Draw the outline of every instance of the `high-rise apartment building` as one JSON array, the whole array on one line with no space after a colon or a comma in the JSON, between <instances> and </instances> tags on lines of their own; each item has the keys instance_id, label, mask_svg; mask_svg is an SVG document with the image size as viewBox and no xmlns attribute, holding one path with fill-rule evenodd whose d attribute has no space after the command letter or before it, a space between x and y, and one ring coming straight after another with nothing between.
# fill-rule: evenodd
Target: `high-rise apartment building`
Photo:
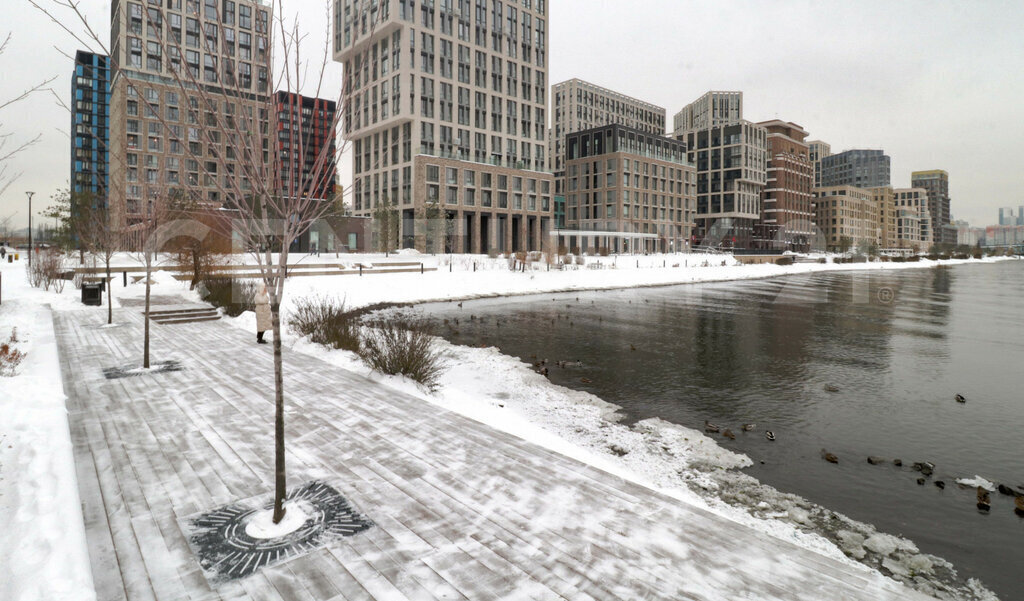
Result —
<instances>
[{"instance_id":1,"label":"high-rise apartment building","mask_svg":"<svg viewBox=\"0 0 1024 601\"><path fill-rule=\"evenodd\" d=\"M814 180L813 187L821 187L821 159L831 155L831 147L828 143L818 140L808 141L809 151L809 158L813 165L814 173Z\"/></svg>"},{"instance_id":2,"label":"high-rise apartment building","mask_svg":"<svg viewBox=\"0 0 1024 601\"><path fill-rule=\"evenodd\" d=\"M71 173L70 182L73 199L82 193L89 193L95 206L105 207L109 184L110 80L109 57L85 51L77 51L72 82L71 123Z\"/></svg>"},{"instance_id":3,"label":"high-rise apartment building","mask_svg":"<svg viewBox=\"0 0 1024 601\"><path fill-rule=\"evenodd\" d=\"M675 117L675 138L686 142L688 161L695 165L697 181L697 209L695 234L698 244L744 248L752 247L754 223L761 218L761 196L766 184L768 150L767 129L742 118L742 92L709 92L684 108Z\"/></svg>"},{"instance_id":4,"label":"high-rise apartment building","mask_svg":"<svg viewBox=\"0 0 1024 601\"><path fill-rule=\"evenodd\" d=\"M110 157L111 205L115 218L132 225L146 217L150 202L175 190L186 190L193 198L214 207L225 201L218 182L239 178L242 190L249 188L247 175L233 163L240 140L223 139L215 125L232 121L268 124L271 9L267 0L167 0L161 3L123 0L111 0L111 153ZM206 103L186 89L202 84L217 102ZM269 135L261 137L263 161L269 161ZM186 92L175 77L180 71ZM226 165L226 173L218 172L218 165Z\"/></svg>"},{"instance_id":5,"label":"high-rise apartment building","mask_svg":"<svg viewBox=\"0 0 1024 601\"><path fill-rule=\"evenodd\" d=\"M672 252L688 249L695 213L695 169L687 160L683 142L636 128L613 124L570 134L566 138L566 230L562 243L586 251L598 247L614 252Z\"/></svg>"},{"instance_id":6,"label":"high-rise apartment building","mask_svg":"<svg viewBox=\"0 0 1024 601\"><path fill-rule=\"evenodd\" d=\"M549 159L551 170L557 174L564 171L564 150L565 138L569 134L616 123L664 137L666 124L666 110L651 103L645 102L576 78L555 85L551 87L552 111L552 127L549 133Z\"/></svg>"},{"instance_id":7,"label":"high-rise apartment building","mask_svg":"<svg viewBox=\"0 0 1024 601\"><path fill-rule=\"evenodd\" d=\"M831 250L848 249L855 249L864 244L876 244L879 237L878 233L879 225L878 207L873 198L871 191L853 186L844 185L819 188L814 190L817 226L824 237L827 248Z\"/></svg>"},{"instance_id":8,"label":"high-rise apartment building","mask_svg":"<svg viewBox=\"0 0 1024 601\"><path fill-rule=\"evenodd\" d=\"M455 0L416 2L412 0L334 0L334 60L344 63L345 85L351 96L342 117L344 137L352 142L353 162L352 208L356 216L369 216L384 203L401 212L403 246L423 246L421 230L436 207L453 226L448 246L456 251L478 252L538 249L552 226L553 178L547 169L547 1Z\"/></svg>"},{"instance_id":9,"label":"high-rise apartment building","mask_svg":"<svg viewBox=\"0 0 1024 601\"><path fill-rule=\"evenodd\" d=\"M930 170L926 171L916 171L911 174L911 187L927 189L928 197L928 208L930 216L932 243L956 245L956 229L947 227L951 222L949 188L949 180L948 173L943 170Z\"/></svg>"},{"instance_id":10,"label":"high-rise apartment building","mask_svg":"<svg viewBox=\"0 0 1024 601\"><path fill-rule=\"evenodd\" d=\"M894 200L894 192L891 186L869 188L873 199L878 208L879 222L879 236L878 243L881 250L888 250L899 248L898 241L898 212Z\"/></svg>"},{"instance_id":11,"label":"high-rise apartment building","mask_svg":"<svg viewBox=\"0 0 1024 601\"><path fill-rule=\"evenodd\" d=\"M275 95L278 154L281 163L277 171L279 182L278 188L285 195L303 194L326 201L334 201L337 174L335 129L336 102L324 99L308 97L279 90ZM322 174L317 182L311 180L312 174L318 172ZM324 168L318 171L315 164L322 160ZM305 189L298 190L298 182L305 182Z\"/></svg>"},{"instance_id":12,"label":"high-rise apartment building","mask_svg":"<svg viewBox=\"0 0 1024 601\"><path fill-rule=\"evenodd\" d=\"M743 118L743 94L739 91L710 91L686 106L674 116L673 128L674 134L677 138L686 132L701 129L707 129L711 127L735 123Z\"/></svg>"},{"instance_id":13,"label":"high-rise apartment building","mask_svg":"<svg viewBox=\"0 0 1024 601\"><path fill-rule=\"evenodd\" d=\"M809 251L814 232L813 183L813 168L810 160L808 144L804 141L809 134L795 123L778 120L771 120L756 124L767 131L767 161L766 184L761 197L761 216L754 228L754 241L756 247L767 249L802 251Z\"/></svg>"},{"instance_id":14,"label":"high-rise apartment building","mask_svg":"<svg viewBox=\"0 0 1024 601\"><path fill-rule=\"evenodd\" d=\"M933 240L933 224L929 204L929 194L927 190L922 188L913 187L907 188L893 189L892 193L897 225L896 242L897 248L912 249L919 251L927 251Z\"/></svg>"},{"instance_id":15,"label":"high-rise apartment building","mask_svg":"<svg viewBox=\"0 0 1024 601\"><path fill-rule=\"evenodd\" d=\"M1017 218L1012 207L1001 207L999 210L998 225L1002 226L1015 225Z\"/></svg>"},{"instance_id":16,"label":"high-rise apartment building","mask_svg":"<svg viewBox=\"0 0 1024 601\"><path fill-rule=\"evenodd\" d=\"M884 187L890 185L890 177L891 159L881 150L874 150L854 149L821 158L821 176L820 187L851 186L866 188Z\"/></svg>"}]
</instances>

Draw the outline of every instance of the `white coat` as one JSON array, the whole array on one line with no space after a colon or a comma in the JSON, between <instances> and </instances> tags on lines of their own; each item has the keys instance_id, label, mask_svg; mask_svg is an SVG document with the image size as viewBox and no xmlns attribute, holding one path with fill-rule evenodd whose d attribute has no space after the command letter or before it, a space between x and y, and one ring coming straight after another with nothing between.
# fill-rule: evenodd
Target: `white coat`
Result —
<instances>
[{"instance_id":1,"label":"white coat","mask_svg":"<svg viewBox=\"0 0 1024 601\"><path fill-rule=\"evenodd\" d=\"M256 294L254 301L255 303L255 312L257 320L257 331L259 332L272 330L272 318L269 295L263 290Z\"/></svg>"}]
</instances>

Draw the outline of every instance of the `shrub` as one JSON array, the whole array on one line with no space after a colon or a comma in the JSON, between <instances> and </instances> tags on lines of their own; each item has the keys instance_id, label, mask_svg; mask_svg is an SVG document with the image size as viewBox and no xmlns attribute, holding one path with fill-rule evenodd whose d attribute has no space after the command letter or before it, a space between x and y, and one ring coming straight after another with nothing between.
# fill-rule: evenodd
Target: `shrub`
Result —
<instances>
[{"instance_id":1,"label":"shrub","mask_svg":"<svg viewBox=\"0 0 1024 601\"><path fill-rule=\"evenodd\" d=\"M775 264L781 266L786 266L791 265L795 262L792 257L782 257L775 260Z\"/></svg>"},{"instance_id":2,"label":"shrub","mask_svg":"<svg viewBox=\"0 0 1024 601\"><path fill-rule=\"evenodd\" d=\"M404 375L432 390L437 387L439 378L444 369L441 355L437 348L430 325L423 321L399 316L395 316L370 323L364 336L359 354L370 367L379 372L391 375Z\"/></svg>"},{"instance_id":3,"label":"shrub","mask_svg":"<svg viewBox=\"0 0 1024 601\"><path fill-rule=\"evenodd\" d=\"M606 246L599 248L598 253L600 256L605 257L609 256L610 252L609 248Z\"/></svg>"},{"instance_id":4,"label":"shrub","mask_svg":"<svg viewBox=\"0 0 1024 601\"><path fill-rule=\"evenodd\" d=\"M9 377L15 375L15 371L18 366L25 357L25 353L16 349L14 345L19 342L15 328L13 328L10 336L7 341L0 342L0 376Z\"/></svg>"},{"instance_id":5,"label":"shrub","mask_svg":"<svg viewBox=\"0 0 1024 601\"><path fill-rule=\"evenodd\" d=\"M295 332L303 336L308 336L312 342L359 353L361 340L359 318L354 314L345 310L345 301L327 297L315 296L298 300L288 319L288 326Z\"/></svg>"},{"instance_id":6,"label":"shrub","mask_svg":"<svg viewBox=\"0 0 1024 601\"><path fill-rule=\"evenodd\" d=\"M499 255L498 249L494 248L490 248L487 253L488 257L492 259L496 259Z\"/></svg>"},{"instance_id":7,"label":"shrub","mask_svg":"<svg viewBox=\"0 0 1024 601\"><path fill-rule=\"evenodd\" d=\"M827 259L825 257L821 257L818 261L819 264L825 264L827 263Z\"/></svg>"},{"instance_id":8,"label":"shrub","mask_svg":"<svg viewBox=\"0 0 1024 601\"><path fill-rule=\"evenodd\" d=\"M30 266L26 261L26 267L30 285L49 291L52 286L56 292L61 293L67 280L63 279L66 272L65 265L65 258L62 252L55 250L47 250L36 255Z\"/></svg>"},{"instance_id":9,"label":"shrub","mask_svg":"<svg viewBox=\"0 0 1024 601\"><path fill-rule=\"evenodd\" d=\"M905 258L906 262L919 262L921 257L917 255L913 255Z\"/></svg>"},{"instance_id":10,"label":"shrub","mask_svg":"<svg viewBox=\"0 0 1024 601\"><path fill-rule=\"evenodd\" d=\"M257 291L257 282L250 280L243 280L223 277L208 279L202 283L200 290L201 297L215 307L220 307L224 309L224 313L235 318L246 311L255 310L255 298Z\"/></svg>"}]
</instances>

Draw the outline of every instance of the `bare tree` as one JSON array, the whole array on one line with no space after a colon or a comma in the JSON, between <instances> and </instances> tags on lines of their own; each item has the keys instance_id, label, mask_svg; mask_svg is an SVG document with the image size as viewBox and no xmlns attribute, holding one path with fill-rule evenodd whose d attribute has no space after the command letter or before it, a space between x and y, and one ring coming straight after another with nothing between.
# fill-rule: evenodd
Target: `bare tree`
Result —
<instances>
[{"instance_id":1,"label":"bare tree","mask_svg":"<svg viewBox=\"0 0 1024 601\"><path fill-rule=\"evenodd\" d=\"M5 217L0 217L0 241L7 243L11 237L12 229L11 225L14 215L12 214Z\"/></svg>"},{"instance_id":2,"label":"bare tree","mask_svg":"<svg viewBox=\"0 0 1024 601\"><path fill-rule=\"evenodd\" d=\"M89 204L82 207L77 231L82 248L103 262L105 269L105 279L107 287L108 307L108 324L112 324L112 299L113 291L111 271L111 264L114 254L124 246L123 231L110 217L107 207Z\"/></svg>"},{"instance_id":3,"label":"bare tree","mask_svg":"<svg viewBox=\"0 0 1024 601\"><path fill-rule=\"evenodd\" d=\"M323 20L326 31L324 46L306 56L308 41L296 18L285 19L282 0L272 0L273 17L266 35L270 39L268 51L253 60L253 67L267 70L269 81L255 84L230 61L215 72L217 86L211 86L187 60L180 36L161 35L159 43L169 76L182 97L196 102L185 106L190 121L202 124L194 130L207 153L193 151L191 144L183 143L187 156L199 162L202 178L185 180L180 191L199 206L209 206L209 190L215 190L218 204L235 215L232 234L254 258L270 297L274 340L273 348L275 391L275 484L274 523L283 519L286 482L284 443L284 392L280 311L290 246L333 208L334 165L344 150L344 144L325 144L315 150L309 135L294 135L287 150L278 144L279 124L292 131L293 120L303 118L298 93L319 98L326 92L330 60L330 3L325 1ZM101 37L96 34L80 10L78 0L28 0L83 45L105 48ZM155 206L138 221L127 226L147 270L147 282L159 247L175 235L161 219L161 207ZM330 130L337 132L339 120L348 110L350 98L347 73L344 85L332 89L336 110L333 115L324 115ZM163 7L146 4L143 13L144 26L163 33L166 20ZM143 93L138 96L139 101L169 132L171 124ZM131 75L111 72L111 80L126 86L146 87L146 82L133 82ZM201 36L209 51L216 50L217 37ZM273 90L283 93L284 108L279 112ZM210 109L228 105L242 109L231 113ZM171 186L165 186L160 199L171 199ZM145 355L148 366L148 317ZM147 283L147 318L150 296ZM111 160L122 160L114 151Z\"/></svg>"},{"instance_id":4,"label":"bare tree","mask_svg":"<svg viewBox=\"0 0 1024 601\"><path fill-rule=\"evenodd\" d=\"M14 140L13 135L4 131L4 124L0 120L0 196L20 175L9 170L11 159L36 143L41 139L41 133L27 140L19 141ZM34 85L9 98L0 98L0 119L2 117L4 110L26 99L35 93L46 89L49 84L55 80L57 76L53 76ZM8 33L0 44L0 58L8 48L12 35Z\"/></svg>"}]
</instances>

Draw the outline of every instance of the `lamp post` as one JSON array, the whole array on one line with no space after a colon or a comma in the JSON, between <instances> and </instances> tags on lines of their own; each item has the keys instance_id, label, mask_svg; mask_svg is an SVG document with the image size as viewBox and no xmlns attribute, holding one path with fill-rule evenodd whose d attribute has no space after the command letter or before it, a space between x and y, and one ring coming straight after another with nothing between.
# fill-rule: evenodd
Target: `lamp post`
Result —
<instances>
[{"instance_id":1,"label":"lamp post","mask_svg":"<svg viewBox=\"0 0 1024 601\"><path fill-rule=\"evenodd\" d=\"M31 269L32 253L33 248L32 243L32 198L35 192L29 191L25 191L28 198L29 207L28 224L28 242L29 246L28 251L28 264Z\"/></svg>"}]
</instances>

